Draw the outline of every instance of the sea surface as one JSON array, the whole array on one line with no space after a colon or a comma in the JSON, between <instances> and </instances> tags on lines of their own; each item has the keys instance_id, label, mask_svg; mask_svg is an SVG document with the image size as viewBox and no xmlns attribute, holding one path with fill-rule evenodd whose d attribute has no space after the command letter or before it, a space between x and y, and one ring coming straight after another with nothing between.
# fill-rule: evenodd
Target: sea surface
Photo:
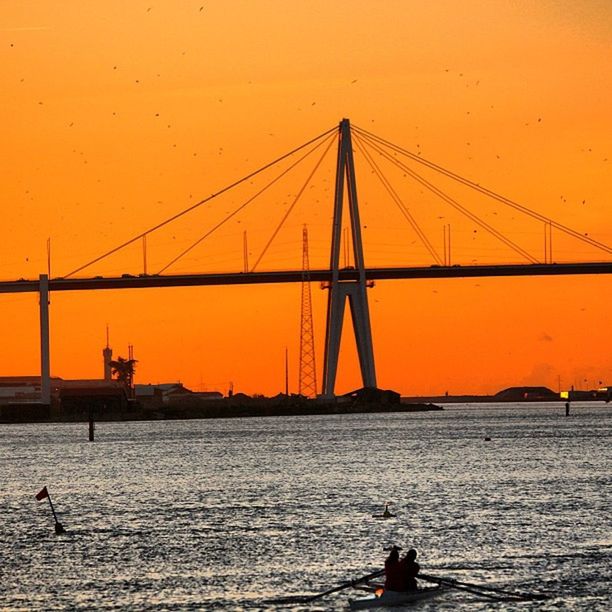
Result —
<instances>
[{"instance_id":1,"label":"sea surface","mask_svg":"<svg viewBox=\"0 0 612 612\"><path fill-rule=\"evenodd\" d=\"M418 549L422 572L496 588L551 595L547 601L518 603L489 601L453 588L436 599L413 607L419 610L612 610L612 404L574 404L568 418L562 404L449 405L444 412L109 423L98 423L95 443L88 442L87 423L0 425L0 610L347 610L349 598L363 595L346 589L307 604L282 603L283 596L315 594L381 568L390 543ZM66 534L56 537L48 500L36 501L35 494L46 485ZM387 501L397 517L386 520L372 517L382 512Z\"/></svg>"}]
</instances>

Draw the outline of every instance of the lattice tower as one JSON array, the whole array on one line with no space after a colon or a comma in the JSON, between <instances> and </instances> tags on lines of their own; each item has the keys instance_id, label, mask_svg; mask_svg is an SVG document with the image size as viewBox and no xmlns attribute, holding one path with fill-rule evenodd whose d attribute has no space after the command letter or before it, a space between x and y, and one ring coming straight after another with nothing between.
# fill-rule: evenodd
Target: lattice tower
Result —
<instances>
[{"instance_id":1,"label":"lattice tower","mask_svg":"<svg viewBox=\"0 0 612 612\"><path fill-rule=\"evenodd\" d=\"M317 392L316 369L314 343L314 335L309 268L308 233L307 226L303 227L303 252L302 275L301 304L300 360L299 375L299 394L311 398L316 397Z\"/></svg>"}]
</instances>

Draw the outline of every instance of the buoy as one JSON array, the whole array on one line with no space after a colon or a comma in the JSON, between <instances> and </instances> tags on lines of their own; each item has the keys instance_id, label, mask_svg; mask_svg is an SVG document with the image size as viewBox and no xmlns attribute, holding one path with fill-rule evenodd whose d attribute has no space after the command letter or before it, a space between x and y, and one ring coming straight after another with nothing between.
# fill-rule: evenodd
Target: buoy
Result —
<instances>
[{"instance_id":1,"label":"buoy","mask_svg":"<svg viewBox=\"0 0 612 612\"><path fill-rule=\"evenodd\" d=\"M389 503L385 504L385 508L383 513L379 515L373 514L372 517L375 518L384 518L384 519L388 518L392 518L396 517L396 515L391 513L388 508L388 504Z\"/></svg>"}]
</instances>

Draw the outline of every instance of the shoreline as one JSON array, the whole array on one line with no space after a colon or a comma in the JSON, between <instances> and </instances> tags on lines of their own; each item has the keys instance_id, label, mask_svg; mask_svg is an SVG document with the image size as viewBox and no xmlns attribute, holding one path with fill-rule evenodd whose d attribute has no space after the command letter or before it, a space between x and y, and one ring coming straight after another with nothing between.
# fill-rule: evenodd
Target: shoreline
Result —
<instances>
[{"instance_id":1,"label":"shoreline","mask_svg":"<svg viewBox=\"0 0 612 612\"><path fill-rule=\"evenodd\" d=\"M397 402L324 402L300 398L299 400L278 400L266 398L255 398L235 400L231 397L220 400L180 401L172 401L165 404L140 404L132 401L126 410L102 410L98 407L91 412L87 406L68 412L56 406L48 406L40 404L30 404L12 405L13 410L0 412L0 424L25 423L88 422L92 416L94 421L106 422L168 420L215 419L285 416L313 416L370 413L374 414L427 412L444 410L441 406L424 402L411 403Z\"/></svg>"}]
</instances>

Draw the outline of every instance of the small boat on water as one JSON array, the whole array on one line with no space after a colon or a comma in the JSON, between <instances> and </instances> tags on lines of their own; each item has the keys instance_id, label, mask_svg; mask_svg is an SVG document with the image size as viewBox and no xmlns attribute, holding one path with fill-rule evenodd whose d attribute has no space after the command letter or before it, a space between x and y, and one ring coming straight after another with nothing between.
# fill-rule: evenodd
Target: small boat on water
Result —
<instances>
[{"instance_id":1,"label":"small boat on water","mask_svg":"<svg viewBox=\"0 0 612 612\"><path fill-rule=\"evenodd\" d=\"M403 606L416 602L435 597L446 590L443 584L438 586L420 588L415 591L400 592L396 591L384 590L379 594L357 599L349 600L349 606L351 610L357 610L381 607Z\"/></svg>"}]
</instances>

